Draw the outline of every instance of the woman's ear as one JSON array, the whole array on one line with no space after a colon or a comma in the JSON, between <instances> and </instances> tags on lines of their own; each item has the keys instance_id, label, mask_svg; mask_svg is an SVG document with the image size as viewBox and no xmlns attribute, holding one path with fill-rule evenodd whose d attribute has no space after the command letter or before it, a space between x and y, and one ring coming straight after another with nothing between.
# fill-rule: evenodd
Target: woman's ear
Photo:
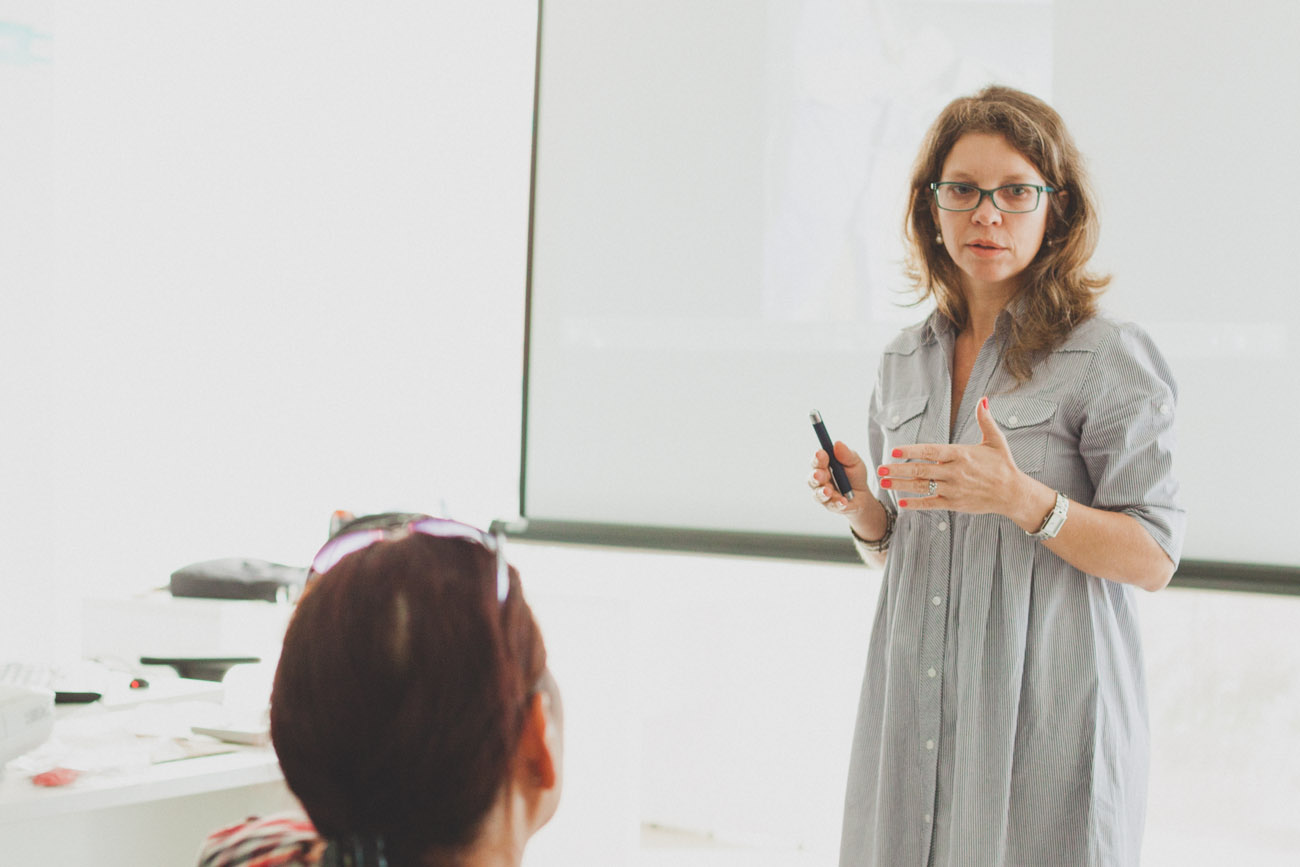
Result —
<instances>
[{"instance_id":1,"label":"woman's ear","mask_svg":"<svg viewBox=\"0 0 1300 867\"><path fill-rule=\"evenodd\" d=\"M1068 216L1069 194L1067 190L1060 190L1049 195L1049 205L1047 209L1047 217L1044 232L1043 247L1052 247L1063 241L1068 230Z\"/></svg>"},{"instance_id":2,"label":"woman's ear","mask_svg":"<svg viewBox=\"0 0 1300 867\"><path fill-rule=\"evenodd\" d=\"M527 706L516 758L516 782L524 786L535 789L553 789L558 785L560 756L559 751L560 735L550 707L551 698L547 690L541 689L532 695Z\"/></svg>"},{"instance_id":3,"label":"woman's ear","mask_svg":"<svg viewBox=\"0 0 1300 867\"><path fill-rule=\"evenodd\" d=\"M1051 219L1056 220L1061 222L1065 222L1069 213L1069 207L1070 195L1068 190L1061 190L1054 193L1056 206L1049 211Z\"/></svg>"}]
</instances>

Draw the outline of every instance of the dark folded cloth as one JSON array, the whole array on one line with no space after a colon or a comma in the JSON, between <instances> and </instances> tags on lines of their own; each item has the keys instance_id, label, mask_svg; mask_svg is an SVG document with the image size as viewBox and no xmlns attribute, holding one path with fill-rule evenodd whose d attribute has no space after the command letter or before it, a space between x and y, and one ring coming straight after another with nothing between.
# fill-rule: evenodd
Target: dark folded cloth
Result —
<instances>
[{"instance_id":1,"label":"dark folded cloth","mask_svg":"<svg viewBox=\"0 0 1300 867\"><path fill-rule=\"evenodd\" d=\"M172 596L242 600L293 601L306 581L307 569L246 558L226 558L195 563L174 571L169 579Z\"/></svg>"}]
</instances>

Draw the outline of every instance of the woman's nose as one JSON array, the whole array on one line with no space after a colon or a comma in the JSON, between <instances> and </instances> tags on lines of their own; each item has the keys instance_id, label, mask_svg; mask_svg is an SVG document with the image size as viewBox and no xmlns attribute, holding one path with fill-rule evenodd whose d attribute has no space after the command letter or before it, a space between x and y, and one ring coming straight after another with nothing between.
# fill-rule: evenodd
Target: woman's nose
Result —
<instances>
[{"instance_id":1,"label":"woman's nose","mask_svg":"<svg viewBox=\"0 0 1300 867\"><path fill-rule=\"evenodd\" d=\"M990 194L985 193L981 197L981 199L976 208L972 213L972 219L983 225L991 225L1001 223L1001 213L996 207L993 202Z\"/></svg>"}]
</instances>

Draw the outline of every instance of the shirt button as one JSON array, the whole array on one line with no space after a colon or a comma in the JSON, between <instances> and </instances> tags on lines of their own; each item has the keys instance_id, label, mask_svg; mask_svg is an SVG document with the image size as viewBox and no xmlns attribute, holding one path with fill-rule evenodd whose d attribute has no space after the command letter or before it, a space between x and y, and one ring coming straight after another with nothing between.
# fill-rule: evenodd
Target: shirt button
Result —
<instances>
[{"instance_id":1,"label":"shirt button","mask_svg":"<svg viewBox=\"0 0 1300 867\"><path fill-rule=\"evenodd\" d=\"M941 521L938 525L938 529L942 532L948 530L948 525L946 521Z\"/></svg>"},{"instance_id":2,"label":"shirt button","mask_svg":"<svg viewBox=\"0 0 1300 867\"><path fill-rule=\"evenodd\" d=\"M936 677L937 671L933 668L929 668L927 672L928 677L932 678Z\"/></svg>"},{"instance_id":3,"label":"shirt button","mask_svg":"<svg viewBox=\"0 0 1300 867\"><path fill-rule=\"evenodd\" d=\"M931 600L933 605L938 606L940 605L942 601L941 597L936 595Z\"/></svg>"},{"instance_id":4,"label":"shirt button","mask_svg":"<svg viewBox=\"0 0 1300 867\"><path fill-rule=\"evenodd\" d=\"M1171 411L1171 406L1167 403L1161 403L1158 408L1159 412L1163 415L1168 415Z\"/></svg>"},{"instance_id":5,"label":"shirt button","mask_svg":"<svg viewBox=\"0 0 1300 867\"><path fill-rule=\"evenodd\" d=\"M1015 415L1010 415L1007 420L1008 425L1014 426L1018 424L1019 418Z\"/></svg>"},{"instance_id":6,"label":"shirt button","mask_svg":"<svg viewBox=\"0 0 1300 867\"><path fill-rule=\"evenodd\" d=\"M925 823L929 824L932 820L932 818L930 814L925 814L924 819Z\"/></svg>"},{"instance_id":7,"label":"shirt button","mask_svg":"<svg viewBox=\"0 0 1300 867\"><path fill-rule=\"evenodd\" d=\"M927 750L933 750L934 746L934 740L927 740L926 745Z\"/></svg>"},{"instance_id":8,"label":"shirt button","mask_svg":"<svg viewBox=\"0 0 1300 867\"><path fill-rule=\"evenodd\" d=\"M900 415L896 414L891 417L891 423L896 424L900 421Z\"/></svg>"}]
</instances>

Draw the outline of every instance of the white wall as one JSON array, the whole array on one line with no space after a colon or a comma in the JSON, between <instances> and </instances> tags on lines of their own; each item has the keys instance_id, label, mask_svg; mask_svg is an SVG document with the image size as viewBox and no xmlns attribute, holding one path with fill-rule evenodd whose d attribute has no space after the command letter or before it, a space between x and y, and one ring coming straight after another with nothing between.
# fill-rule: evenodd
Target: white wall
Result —
<instances>
[{"instance_id":1,"label":"white wall","mask_svg":"<svg viewBox=\"0 0 1300 867\"><path fill-rule=\"evenodd\" d=\"M837 849L847 760L879 574L851 566L527 544L510 547L551 652L551 665L565 695L569 772L565 807L555 821L559 837L573 822L591 833L588 815L609 815L594 797L621 799L622 793L602 790L623 775L633 788L637 816L644 821L716 835L723 840L793 853L801 847L817 864L831 862ZM609 743L630 738L631 765ZM612 679L605 676L612 656L626 666ZM573 617L574 611L593 611L593 617Z\"/></svg>"},{"instance_id":2,"label":"white wall","mask_svg":"<svg viewBox=\"0 0 1300 867\"><path fill-rule=\"evenodd\" d=\"M503 0L457 4L170 3L159 0L60 5L0 0L0 20L51 33L52 62L0 62L0 103L7 126L28 136L0 135L6 187L0 203L4 242L6 309L0 319L0 605L0 656L64 654L75 647L75 597L162 585L176 566L212 557L251 556L302 564L321 541L332 509L447 508L457 516L486 523L516 503L533 64L536 4Z\"/></svg>"}]
</instances>

